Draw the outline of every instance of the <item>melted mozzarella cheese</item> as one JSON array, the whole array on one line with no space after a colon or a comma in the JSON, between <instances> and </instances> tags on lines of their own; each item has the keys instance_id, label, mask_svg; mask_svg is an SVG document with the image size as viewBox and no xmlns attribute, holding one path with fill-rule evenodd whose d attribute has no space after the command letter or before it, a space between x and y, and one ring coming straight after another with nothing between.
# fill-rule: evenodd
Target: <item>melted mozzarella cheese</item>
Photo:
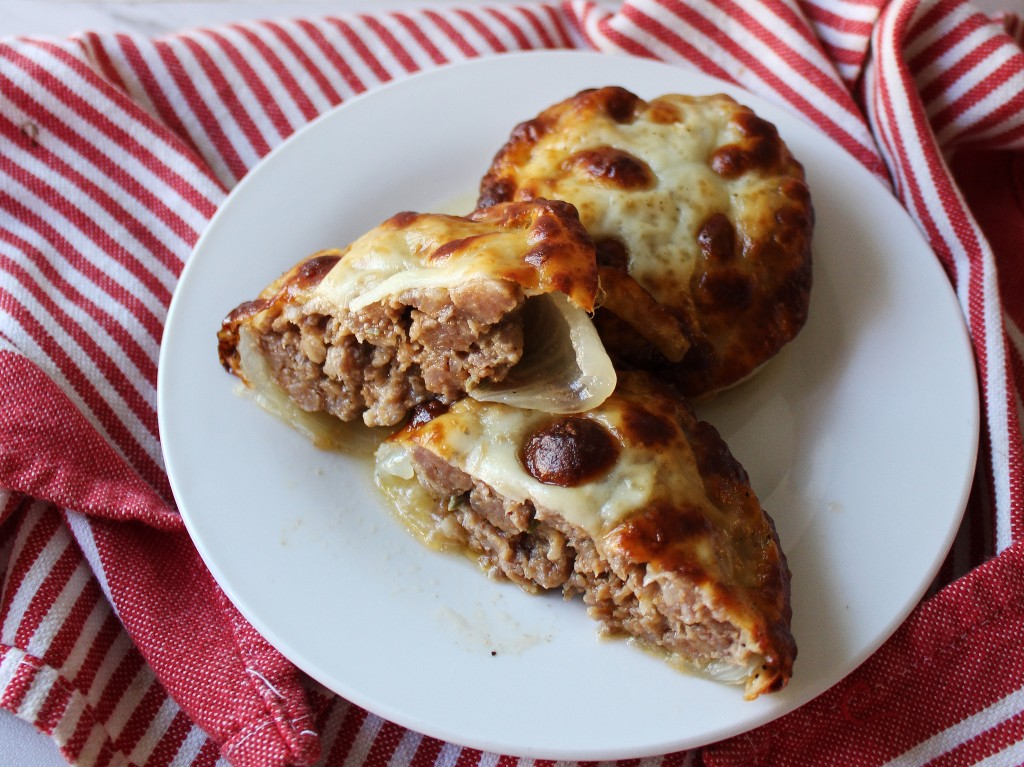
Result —
<instances>
[{"instance_id":1,"label":"melted mozzarella cheese","mask_svg":"<svg viewBox=\"0 0 1024 767\"><path fill-rule=\"evenodd\" d=\"M651 449L632 442L622 427L624 410L614 397L586 415L602 424L620 442L620 455L605 474L571 488L540 482L525 469L520 458L523 444L530 434L552 420L548 414L497 404L463 400L452 406L450 410L417 430L400 433L397 438L384 443L377 453L377 472L411 479L413 471L406 452L410 444L418 444L510 499L521 502L530 501L537 507L554 512L598 539L631 514L650 505L656 498L668 498L674 503L697 501L704 489L689 447L681 433L667 446Z\"/></svg>"},{"instance_id":2,"label":"melted mozzarella cheese","mask_svg":"<svg viewBox=\"0 0 1024 767\"><path fill-rule=\"evenodd\" d=\"M565 200L576 206L582 223L596 242L607 237L621 238L632 256L629 272L662 303L675 305L680 285L688 285L700 252L695 235L713 214L724 213L736 224L739 237L760 238L761 216L766 200L778 195L775 180L748 173L734 179L724 179L713 171L708 162L717 148L742 139L730 120L736 105L729 101L710 99L697 105L685 96L664 96L651 103L652 109L671 109L678 120L658 121L641 117L632 122L618 123L606 115L594 115L585 120L568 120L541 138L529 162L516 172L521 179L529 180L532 195ZM566 169L566 159L579 152L604 146L622 150L646 162L657 181L650 189L629 189L596 182L584 173Z\"/></svg>"},{"instance_id":3,"label":"melted mozzarella cheese","mask_svg":"<svg viewBox=\"0 0 1024 767\"><path fill-rule=\"evenodd\" d=\"M309 301L356 311L408 290L459 285L474 279L512 277L523 272L522 256L529 248L528 231L519 229L496 230L493 226L452 216L420 216L415 227L378 227L354 242L339 262L314 289ZM441 244L461 241L457 258L431 258Z\"/></svg>"}]
</instances>

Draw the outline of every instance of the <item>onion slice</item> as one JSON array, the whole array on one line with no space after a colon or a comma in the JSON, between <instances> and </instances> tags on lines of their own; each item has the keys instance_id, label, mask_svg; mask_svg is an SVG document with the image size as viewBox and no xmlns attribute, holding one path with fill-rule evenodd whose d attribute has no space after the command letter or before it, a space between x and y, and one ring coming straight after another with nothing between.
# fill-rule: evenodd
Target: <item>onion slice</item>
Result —
<instances>
[{"instance_id":1,"label":"onion slice","mask_svg":"<svg viewBox=\"0 0 1024 767\"><path fill-rule=\"evenodd\" d=\"M499 403L558 414L584 412L600 405L615 390L616 374L610 359L587 312L574 304L562 293L553 292L529 298L524 307L524 354L501 382L486 381L467 393L478 401Z\"/></svg>"}]
</instances>

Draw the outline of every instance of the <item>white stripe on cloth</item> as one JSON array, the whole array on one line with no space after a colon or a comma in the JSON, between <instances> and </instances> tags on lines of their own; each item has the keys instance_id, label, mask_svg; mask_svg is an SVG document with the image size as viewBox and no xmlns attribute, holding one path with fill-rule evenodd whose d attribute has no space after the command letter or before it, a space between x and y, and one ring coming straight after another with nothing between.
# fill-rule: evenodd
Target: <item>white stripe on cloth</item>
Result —
<instances>
[{"instance_id":1,"label":"white stripe on cloth","mask_svg":"<svg viewBox=\"0 0 1024 767\"><path fill-rule=\"evenodd\" d=\"M215 203L220 201L219 190L212 188L208 178L183 151L181 144L170 142L166 133L155 130L156 124L141 121L137 105L129 107L112 97L106 81L101 88L93 76L85 77L65 59L82 60L75 48L65 49L55 45L26 43L17 47L17 54L53 76L42 82L21 71L21 64L5 67L5 74L12 76L16 85L26 89L39 104L58 119L92 151L112 152L110 158L123 173L116 181L136 181L159 200L183 186L207 194ZM65 87L75 94L75 100L64 99ZM81 104L89 104L88 119L83 117ZM206 219L193 220L197 230L205 225ZM68 153L68 158L82 157L78 150ZM50 80L57 80L63 88L54 87ZM189 212L182 205L182 214ZM166 155L167 161L159 160Z\"/></svg>"},{"instance_id":2,"label":"white stripe on cloth","mask_svg":"<svg viewBox=\"0 0 1024 767\"><path fill-rule=\"evenodd\" d=\"M7 585L14 590L9 600L9 608L0 631L0 641L13 645L16 634L23 623L37 593L50 573L54 564L73 542L63 529L58 526L32 561L19 582ZM12 561L18 561L23 557L24 546L42 526L42 522L46 521L47 512L43 503L35 503L32 510L25 513L23 525L19 538L22 545L16 546L12 554Z\"/></svg>"},{"instance_id":3,"label":"white stripe on cloth","mask_svg":"<svg viewBox=\"0 0 1024 767\"><path fill-rule=\"evenodd\" d=\"M80 557L76 557L78 561L69 579L50 605L47 613L30 639L25 645L25 649L31 654L37 657L45 657L58 633L69 617L71 611L93 578L91 572Z\"/></svg>"},{"instance_id":4,"label":"white stripe on cloth","mask_svg":"<svg viewBox=\"0 0 1024 767\"><path fill-rule=\"evenodd\" d=\"M135 764L144 764L154 751L180 711L178 706L170 697L165 697L156 713L128 756L129 762ZM155 678L150 683L155 684Z\"/></svg>"},{"instance_id":5,"label":"white stripe on cloth","mask_svg":"<svg viewBox=\"0 0 1024 767\"><path fill-rule=\"evenodd\" d=\"M901 51L899 25L902 16L921 8L917 0L896 0L881 17L875 36L875 60L866 70L865 80L868 90L869 119L883 139L883 155L896 180L898 192L906 208L930 238L934 248L941 248L955 261L957 294L972 336L981 354L979 360L987 420L987 434L991 443L990 458L995 479L994 489L996 552L1003 550L1012 543L1011 527L1012 477L1009 462L1009 425L1007 419L1008 371L1001 327L1003 313L999 304L994 258L982 234L948 175L938 150L919 128L924 118L913 109L884 109L885 105L917 103L917 94L906 89L903 77L906 73ZM953 222L949 208L954 205L958 223Z\"/></svg>"},{"instance_id":6,"label":"white stripe on cloth","mask_svg":"<svg viewBox=\"0 0 1024 767\"><path fill-rule=\"evenodd\" d=\"M168 763L167 767L189 767L194 764L200 753L209 740L208 736L198 727L192 726L178 748L172 759Z\"/></svg>"},{"instance_id":7,"label":"white stripe on cloth","mask_svg":"<svg viewBox=\"0 0 1024 767\"><path fill-rule=\"evenodd\" d=\"M383 719L373 714L367 714L364 718L357 734L354 739L350 750L346 757L343 767L359 767L364 764L376 737L384 723Z\"/></svg>"},{"instance_id":8,"label":"white stripe on cloth","mask_svg":"<svg viewBox=\"0 0 1024 767\"><path fill-rule=\"evenodd\" d=\"M26 290L17 284L8 285L6 280L0 280L0 287L5 287L31 317L47 329L53 340L68 357L73 370L63 370L50 355L49 351L37 345L33 336L13 317L9 317L6 332L16 331L13 340L29 358L56 382L96 429L121 456L131 464L128 456L133 448L140 448L154 465L162 466L162 455L156 433L141 421L138 412L127 404L123 395L74 337L65 331L64 326ZM108 427L96 412L98 400L103 402L111 411L120 424L128 428L130 440L126 441L113 439ZM155 403L155 395L149 394L146 402ZM76 379L74 383L67 376L72 375ZM114 365L114 361L108 358L109 364Z\"/></svg>"},{"instance_id":9,"label":"white stripe on cloth","mask_svg":"<svg viewBox=\"0 0 1024 767\"><path fill-rule=\"evenodd\" d=\"M1024 689L1018 689L993 704L935 735L923 741L880 767L912 767L923 766L997 727L1002 723L1024 712Z\"/></svg>"},{"instance_id":10,"label":"white stripe on cloth","mask_svg":"<svg viewBox=\"0 0 1024 767\"><path fill-rule=\"evenodd\" d=\"M69 510L65 512L65 517L78 544L112 610L116 613L115 604L113 600L110 587L102 564L95 539L92 532L88 518L83 514Z\"/></svg>"}]
</instances>

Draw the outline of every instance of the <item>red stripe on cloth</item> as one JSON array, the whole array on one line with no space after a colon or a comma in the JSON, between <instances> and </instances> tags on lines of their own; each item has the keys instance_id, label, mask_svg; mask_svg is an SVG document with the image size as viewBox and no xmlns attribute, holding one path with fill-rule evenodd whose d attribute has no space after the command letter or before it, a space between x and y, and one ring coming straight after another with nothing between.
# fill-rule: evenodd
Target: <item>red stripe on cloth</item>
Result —
<instances>
[{"instance_id":1,"label":"red stripe on cloth","mask_svg":"<svg viewBox=\"0 0 1024 767\"><path fill-rule=\"evenodd\" d=\"M60 750L73 765L83 756L83 749L93 734L94 729L98 729L97 721L90 708L85 708L76 724L72 733ZM85 764L94 765L99 761L100 754L92 754L90 760ZM104 747L109 749L109 744L104 743Z\"/></svg>"},{"instance_id":2,"label":"red stripe on cloth","mask_svg":"<svg viewBox=\"0 0 1024 767\"><path fill-rule=\"evenodd\" d=\"M116 735L113 742L117 750L125 754L131 754L139 742L153 724L156 716L167 699L165 691L154 681L145 690L144 694L135 702L122 729Z\"/></svg>"},{"instance_id":3,"label":"red stripe on cloth","mask_svg":"<svg viewBox=\"0 0 1024 767\"><path fill-rule=\"evenodd\" d=\"M38 662L29 656L25 656L18 663L5 686L0 692L0 707L13 712L17 712L34 681L38 670Z\"/></svg>"},{"instance_id":4,"label":"red stripe on cloth","mask_svg":"<svg viewBox=\"0 0 1024 767\"><path fill-rule=\"evenodd\" d=\"M138 689L137 678L141 684L151 680L152 676L143 658L135 646L129 646L128 651L123 654L112 671L105 679L96 677L89 697L94 701L93 708L97 722L105 723L110 721L111 715L128 691Z\"/></svg>"},{"instance_id":5,"label":"red stripe on cloth","mask_svg":"<svg viewBox=\"0 0 1024 767\"><path fill-rule=\"evenodd\" d=\"M228 79L227 73L216 61L208 48L202 45L199 40L192 38L185 38L181 41L198 62L213 88L212 94L203 95L200 91L196 95L211 107L203 111L203 127L211 131L220 120L216 117L222 106L237 126L252 152L258 157L262 157L269 153L271 145L257 121L260 116L251 114L238 95L238 90L235 83ZM232 142L236 152L241 156L241 149ZM238 179L247 171L248 167L243 167ZM205 122L208 114L210 123ZM267 125L267 129L272 129L272 125Z\"/></svg>"},{"instance_id":6,"label":"red stripe on cloth","mask_svg":"<svg viewBox=\"0 0 1024 767\"><path fill-rule=\"evenodd\" d=\"M419 66L391 32L376 18L366 15L359 15L360 19L379 39L407 73L413 73L419 71ZM391 74L386 74L385 80L391 78Z\"/></svg>"},{"instance_id":7,"label":"red stripe on cloth","mask_svg":"<svg viewBox=\"0 0 1024 767\"><path fill-rule=\"evenodd\" d=\"M864 38L866 43L873 28L873 22L846 17L836 12L814 3L803 3L800 7L815 24L826 27L842 34L860 36Z\"/></svg>"},{"instance_id":8,"label":"red stripe on cloth","mask_svg":"<svg viewBox=\"0 0 1024 767\"><path fill-rule=\"evenodd\" d=\"M12 197L5 190L0 190L0 209L18 220L24 229L30 229L39 240L46 242L51 248L50 259L56 252L65 267L70 267L85 277L130 315L132 319L156 341L160 339L162 331L162 320L134 293L113 275L99 267L89 256L108 256L126 269L157 302L166 307L170 300L170 291L149 271L107 233L99 230L91 219L79 209L70 207L59 198L53 201L58 207L43 208L39 211L29 207L20 199ZM16 180L34 184L37 192L44 195L55 194L57 190L43 179L30 178L22 172ZM16 239L13 232L0 230L0 240L21 247L26 241ZM30 246L22 252L31 253L33 262L46 259L48 255L36 251ZM67 226L74 227L87 242L80 241L73 232L60 231ZM54 267L49 265L45 268L52 273Z\"/></svg>"},{"instance_id":9,"label":"red stripe on cloth","mask_svg":"<svg viewBox=\"0 0 1024 767\"><path fill-rule=\"evenodd\" d=\"M157 492L170 493L166 478L84 376L35 319L9 300L9 295L0 290L0 306L6 306L35 339L43 345L69 381L139 471L138 475L92 426L64 392L28 359L0 350L0 387L9 394L0 414L0 485L64 507L116 519L135 519L165 530L182 529L181 518L166 505ZM69 460L66 445L76 445L75 460Z\"/></svg>"},{"instance_id":10,"label":"red stripe on cloth","mask_svg":"<svg viewBox=\"0 0 1024 767\"><path fill-rule=\"evenodd\" d=\"M144 206L149 216L164 223L170 232L180 239L180 251L188 252L198 238L198 234L174 209L121 168L112 157L93 155L91 164L103 174L103 180L124 190L126 198L115 196L116 189L105 188L66 161L48 142L41 143L26 135L22 127L0 116L0 133L34 161L43 164L54 178L75 188L85 200L96 205L124 227L138 242L147 257L151 256L170 273L175 275L180 271L183 261L181 254L164 243L155 233L150 224L132 213L128 206ZM69 202L63 200L70 195L55 195L49 176L45 179L37 176L18 164L21 158L10 153L0 157L0 170L20 182L56 210L74 210ZM126 267L167 304L169 300L169 291L153 274L152 267L122 247L121 252ZM50 126L47 121L42 129L49 133ZM79 221L82 216L75 214L74 218Z\"/></svg>"},{"instance_id":11,"label":"red stripe on cloth","mask_svg":"<svg viewBox=\"0 0 1024 767\"><path fill-rule=\"evenodd\" d=\"M855 67L860 65L864 57L863 51L841 47L825 42L823 46L824 51L829 59L839 65L851 66Z\"/></svg>"},{"instance_id":12,"label":"red stripe on cloth","mask_svg":"<svg viewBox=\"0 0 1024 767\"><path fill-rule=\"evenodd\" d=\"M308 122L318 116L320 110L316 108L296 76L301 73L293 73L289 65L284 62L275 50L250 27L243 24L238 24L231 27L246 40L268 65L276 77L284 87L284 93L288 94L292 102ZM274 38L286 50L298 50L301 65L303 55L282 28L277 27ZM297 126L285 119L285 132L282 137L289 135ZM271 88L276 96L281 92L271 84L264 85L262 92L269 95ZM309 71L304 65L303 71ZM288 41L292 43L289 48Z\"/></svg>"},{"instance_id":13,"label":"red stripe on cloth","mask_svg":"<svg viewBox=\"0 0 1024 767\"><path fill-rule=\"evenodd\" d=\"M223 52L234 69L233 73L211 60L212 64L218 67L218 81L233 82L235 86L234 91L238 91L238 79L232 76L228 80L228 75L240 74L242 80L255 97L256 104L262 113L254 112L252 108L243 106L241 100L238 101L238 110L244 111L247 134L261 157L267 153L269 149L291 134L295 129L281 108L279 98L271 93L266 82L255 70L248 56L243 55L227 34L209 28L205 33ZM282 95L297 96L286 88ZM227 28L235 31L239 30L237 26ZM271 125L277 136L271 135ZM273 63L268 61L269 66L273 67ZM259 141L253 140L258 135Z\"/></svg>"},{"instance_id":14,"label":"red stripe on cloth","mask_svg":"<svg viewBox=\"0 0 1024 767\"><path fill-rule=\"evenodd\" d=\"M72 695L71 691L62 680L50 687L43 703L34 717L32 722L38 730L46 734L52 734L60 722L66 711Z\"/></svg>"},{"instance_id":15,"label":"red stripe on cloth","mask_svg":"<svg viewBox=\"0 0 1024 767\"><path fill-rule=\"evenodd\" d=\"M55 668L62 668L73 656L83 656L88 653L84 647L79 646L86 623L98 605L105 602L105 598L94 578L88 578L73 604L64 615L57 631L45 652L44 659L47 663ZM79 567L86 567L84 561L80 556Z\"/></svg>"},{"instance_id":16,"label":"red stripe on cloth","mask_svg":"<svg viewBox=\"0 0 1024 767\"><path fill-rule=\"evenodd\" d=\"M947 67L943 67L940 73L920 89L920 97L926 104L939 100L943 101L955 85L966 80L968 75L981 69L984 61L1004 48L1004 41L997 38L989 37L978 42L968 55ZM988 76L981 79L975 77L975 84L965 92L967 93L989 92ZM920 71L908 65L912 72ZM1001 65L1005 67L1011 61Z\"/></svg>"},{"instance_id":17,"label":"red stripe on cloth","mask_svg":"<svg viewBox=\"0 0 1024 767\"><path fill-rule=\"evenodd\" d=\"M547 48L566 47L572 47L565 40L564 31L561 41L557 41L551 34L548 28L529 7L523 6L519 7L514 7L511 11L523 16L526 20L528 24L541 42L541 47Z\"/></svg>"},{"instance_id":18,"label":"red stripe on cloth","mask_svg":"<svg viewBox=\"0 0 1024 767\"><path fill-rule=\"evenodd\" d=\"M454 767L476 767L480 762L483 754L479 750L467 747L460 748Z\"/></svg>"},{"instance_id":19,"label":"red stripe on cloth","mask_svg":"<svg viewBox=\"0 0 1024 767\"><path fill-rule=\"evenodd\" d=\"M382 724L380 729L374 738L371 746L365 758L362 762L363 767L387 767L394 753L406 730L402 727L385 720Z\"/></svg>"},{"instance_id":20,"label":"red stripe on cloth","mask_svg":"<svg viewBox=\"0 0 1024 767\"><path fill-rule=\"evenodd\" d=\"M339 31L361 60L373 73L380 83L391 81L393 76L362 39L344 19L331 17L326 20ZM369 20L361 17L361 21L369 26ZM379 31L375 34L380 35Z\"/></svg>"},{"instance_id":21,"label":"red stripe on cloth","mask_svg":"<svg viewBox=\"0 0 1024 767\"><path fill-rule=\"evenodd\" d=\"M6 584L0 596L0 627L5 627L10 618L13 605L12 600L16 595L17 587L24 582L29 571L36 562L45 548L54 538L60 528L60 518L57 513L44 513L23 514L15 523L14 538L18 546L6 575ZM3 641L11 642L4 632ZM37 507L42 504L34 503Z\"/></svg>"},{"instance_id":22,"label":"red stripe on cloth","mask_svg":"<svg viewBox=\"0 0 1024 767\"><path fill-rule=\"evenodd\" d=\"M142 93L152 106L160 120L164 122L180 142L197 157L203 156L191 132L182 120L178 111L173 107L171 98L156 76L149 62L142 54L134 38L126 34L117 34L113 36L114 43L124 57L127 66L137 80ZM167 58L164 54L166 47L158 43L153 48L162 63L166 64ZM209 210L202 211L208 218L213 215L214 210L212 206ZM172 78L177 80L174 68L168 67Z\"/></svg>"},{"instance_id":23,"label":"red stripe on cloth","mask_svg":"<svg viewBox=\"0 0 1024 767\"><path fill-rule=\"evenodd\" d=\"M754 32L756 38L767 43L773 48L781 48L784 60L794 65L806 79L822 83L823 89L841 93L845 101L847 94L844 88L836 88L833 68L827 60L816 63L809 54L823 52L819 37L808 23L808 17L783 0L761 0L764 9L773 15L768 18L764 13L752 14L732 0L728 0L726 10L730 15L740 9L744 10L743 24ZM789 35L795 35L804 42L798 48L799 40L788 41ZM855 110L850 109L850 115L861 116ZM782 28L777 28L778 21L782 24Z\"/></svg>"},{"instance_id":24,"label":"red stripe on cloth","mask_svg":"<svg viewBox=\"0 0 1024 767\"><path fill-rule=\"evenodd\" d=\"M147 352L113 315L87 296L83 294L64 278L44 255L26 243L17 243L22 246L20 251L46 281L59 295L56 299L61 305L70 305L84 312L104 330L118 346L120 352L131 363L146 382L155 386L157 369L156 361L151 353ZM21 275L19 282L27 280L33 284L37 284L30 275L12 260L0 254L0 263L8 267L12 276ZM6 239L0 233L0 241ZM148 409L148 404L143 407Z\"/></svg>"},{"instance_id":25,"label":"red stripe on cloth","mask_svg":"<svg viewBox=\"0 0 1024 767\"><path fill-rule=\"evenodd\" d=\"M103 77L116 87L123 91L128 92L128 87L103 44L100 35L94 32L86 32L79 42L85 52L95 63Z\"/></svg>"},{"instance_id":26,"label":"red stripe on cloth","mask_svg":"<svg viewBox=\"0 0 1024 767\"><path fill-rule=\"evenodd\" d=\"M146 767L166 767L174 760L189 734L196 728L184 712L178 710L167 729L146 761ZM194 760L190 764L194 767L199 767Z\"/></svg>"},{"instance_id":27,"label":"red stripe on cloth","mask_svg":"<svg viewBox=\"0 0 1024 767\"><path fill-rule=\"evenodd\" d=\"M294 58L302 66L302 74L311 79L328 104L335 105L342 101L342 97L321 70L312 60L304 48L282 24L271 21L261 21L261 25L271 32L275 38ZM326 47L322 32L314 25L300 20L295 24L315 43L322 53L326 53L329 46ZM346 64L341 71L347 70L348 77L343 76L347 85L354 90L362 90L358 79L353 76L351 70ZM311 119L316 113L308 99L311 111L306 115Z\"/></svg>"},{"instance_id":28,"label":"red stripe on cloth","mask_svg":"<svg viewBox=\"0 0 1024 767\"><path fill-rule=\"evenodd\" d=\"M61 346L61 341L56 338L58 328L83 351L118 398L126 404L142 425L155 440L158 431L156 411L147 398L143 396L107 351L103 349L89 333L54 300L30 274L11 259L0 255L0 265L38 304L42 311L41 316L35 316L22 302L6 289L0 288L0 307L6 308L12 316L20 318L22 327L29 332L51 360L61 359L59 367L78 392L94 410L106 413L106 426L116 432L115 440L128 451L129 459L151 469L156 465L135 434L115 411L115 403L108 400L87 374ZM53 323L49 329L44 328L49 318Z\"/></svg>"},{"instance_id":29,"label":"red stripe on cloth","mask_svg":"<svg viewBox=\"0 0 1024 767\"><path fill-rule=\"evenodd\" d=\"M539 11L546 16L548 21L547 28L555 35L551 38L553 47L567 48L571 48L575 46L566 24L566 19L558 7L551 4L541 4Z\"/></svg>"},{"instance_id":30,"label":"red stripe on cloth","mask_svg":"<svg viewBox=\"0 0 1024 767\"><path fill-rule=\"evenodd\" d=\"M443 742L435 738L427 736L423 736L420 740L414 753L410 761L410 767L432 767L437 761L443 747Z\"/></svg>"},{"instance_id":31,"label":"red stripe on cloth","mask_svg":"<svg viewBox=\"0 0 1024 767\"><path fill-rule=\"evenodd\" d=\"M100 133L122 152L136 160L156 177L166 179L166 185L179 189L183 199L199 211L210 209L210 202L202 195L175 169L159 158L153 148L148 147L113 117L126 118L131 124L152 127L152 121L124 94L98 78L97 73L59 46L43 42L33 42L42 50L52 56L71 73L103 94L107 100L103 106L110 114L87 100L55 75L10 46L0 45L0 59L6 60L27 75L57 103L73 112L84 124ZM151 134L153 140L174 157L175 161L184 161L188 166L211 178L208 170L197 164L195 158L180 151L180 147L168 141L165 131L154 130ZM81 151L86 157L95 152L95 146L84 139L80 139ZM31 99L22 108L42 108ZM79 138L80 132L67 134Z\"/></svg>"},{"instance_id":32,"label":"red stripe on cloth","mask_svg":"<svg viewBox=\"0 0 1024 767\"><path fill-rule=\"evenodd\" d=\"M445 55L434 43L426 33L423 28L405 13L395 12L391 15L418 46L422 49L435 65L448 64L448 59ZM457 40L453 39L452 42L458 44ZM473 55L471 52L463 55Z\"/></svg>"},{"instance_id":33,"label":"red stripe on cloth","mask_svg":"<svg viewBox=\"0 0 1024 767\"><path fill-rule=\"evenodd\" d=\"M339 55L334 45L328 42L323 31L317 26L306 20L297 20L297 24L316 47L353 93L360 93L367 88L347 61ZM319 68L315 69L323 81L321 88L333 103L340 103L343 99L340 93L335 89L321 72ZM343 33L344 26L338 28Z\"/></svg>"},{"instance_id":34,"label":"red stripe on cloth","mask_svg":"<svg viewBox=\"0 0 1024 767\"><path fill-rule=\"evenodd\" d=\"M94 546L118 614L129 635L144 653L148 665L183 709L222 745L224 756L239 763L276 765L313 763L319 751L319 737L309 729L310 713L292 667L248 625L231 605L204 566L186 533L162 531L139 525L128 526L92 516L88 519L89 543ZM184 635L203 636L205 653L179 639ZM120 674L111 684L122 682Z\"/></svg>"},{"instance_id":35,"label":"red stripe on cloth","mask_svg":"<svg viewBox=\"0 0 1024 767\"><path fill-rule=\"evenodd\" d=\"M956 767L967 764L984 764L986 759L1003 756L1002 764L1009 764L1013 755L1002 754L1005 750L1024 741L1024 712L1000 722L993 722L992 726L961 744L951 743L946 752L928 762L928 767ZM1017 755L1018 763L1021 756Z\"/></svg>"},{"instance_id":36,"label":"red stripe on cloth","mask_svg":"<svg viewBox=\"0 0 1024 767\"><path fill-rule=\"evenodd\" d=\"M176 50L168 41L157 40L153 43L158 56L173 80L183 100L198 122L199 126L209 139L211 147L226 167L232 178L226 181L229 187L244 175L248 169L209 105L204 101L193 78L190 74L190 68L180 59ZM226 94L230 92L223 84ZM171 102L168 108L175 109Z\"/></svg>"},{"instance_id":37,"label":"red stripe on cloth","mask_svg":"<svg viewBox=\"0 0 1024 767\"><path fill-rule=\"evenodd\" d=\"M484 39L487 45L492 52L505 52L509 49L488 26L484 22L481 17L464 9L455 9L454 13L474 30L480 37Z\"/></svg>"},{"instance_id":38,"label":"red stripe on cloth","mask_svg":"<svg viewBox=\"0 0 1024 767\"><path fill-rule=\"evenodd\" d=\"M678 34L660 22L634 6L626 5L621 12L622 16L632 22L645 33L650 35L707 74L731 82L736 82L731 74ZM616 44L628 51L637 55L646 55L652 58L660 58L637 41L633 41L616 29L617 37ZM604 31L611 31L611 25Z\"/></svg>"},{"instance_id":39,"label":"red stripe on cloth","mask_svg":"<svg viewBox=\"0 0 1024 767\"><path fill-rule=\"evenodd\" d=\"M446 38L448 38L459 50L462 56L469 58L478 56L479 52L465 37L450 21L441 14L435 11L425 10L422 15L436 26ZM444 59L439 61L435 59L435 63L443 63ZM416 25L416 29L420 29L419 25Z\"/></svg>"},{"instance_id":40,"label":"red stripe on cloth","mask_svg":"<svg viewBox=\"0 0 1024 767\"><path fill-rule=\"evenodd\" d=\"M199 755L190 767L211 767L219 761L220 757L220 753L219 748L214 741L208 740L201 749Z\"/></svg>"},{"instance_id":41,"label":"red stripe on cloth","mask_svg":"<svg viewBox=\"0 0 1024 767\"><path fill-rule=\"evenodd\" d=\"M110 610L95 638L86 650L85 655L76 674L71 680L76 688L89 693L106 658L116 645L118 640L124 636L123 628L114 614Z\"/></svg>"},{"instance_id":42,"label":"red stripe on cloth","mask_svg":"<svg viewBox=\"0 0 1024 767\"><path fill-rule=\"evenodd\" d=\"M509 17L502 8L494 7L484 8L484 12L488 14L499 22L514 39L518 49L523 50L529 50L534 48L535 46L529 38L524 30Z\"/></svg>"},{"instance_id":43,"label":"red stripe on cloth","mask_svg":"<svg viewBox=\"0 0 1024 767\"><path fill-rule=\"evenodd\" d=\"M326 765L344 765L357 735L368 715L364 709L354 705L350 705L345 712L343 720L334 743L326 759Z\"/></svg>"},{"instance_id":44,"label":"red stripe on cloth","mask_svg":"<svg viewBox=\"0 0 1024 767\"><path fill-rule=\"evenodd\" d=\"M927 120L917 102L911 76L905 67L898 67L892 72L882 65L877 71L878 90L874 97L880 116L890 126L898 126L901 117L906 116L913 122L912 130L906 135L896 132L886 133L892 143L886 143L903 179L913 175L911 153L922 161L929 176L898 189L905 205L911 208L926 236L954 283L958 281L957 266L933 216L923 198L922 189L942 181L942 168L934 149L928 151L926 147L932 140ZM897 101L901 105L897 116ZM940 198L949 196L939 192Z\"/></svg>"},{"instance_id":45,"label":"red stripe on cloth","mask_svg":"<svg viewBox=\"0 0 1024 767\"><path fill-rule=\"evenodd\" d=\"M63 544L63 548L49 566L42 582L34 593L16 629L13 642L17 647L32 647L35 654L42 656L45 650L34 645L39 645L37 634L44 621L57 606L57 601L81 562L81 553L72 543L69 536L62 536L57 540ZM49 637L44 637L45 646L49 644Z\"/></svg>"},{"instance_id":46,"label":"red stripe on cloth","mask_svg":"<svg viewBox=\"0 0 1024 767\"><path fill-rule=\"evenodd\" d=\"M979 14L964 16L952 27L938 34L937 30L941 22L963 8L962 3L955 2L939 2L928 8L907 30L905 43L908 48L921 47L914 55L906 59L906 65L911 71L921 72L938 61L948 56L952 49L970 35L986 25L987 21ZM932 86L929 82L922 90L922 95L927 101L930 88L933 94L945 89ZM959 59L957 63L970 65L973 57L968 56ZM916 42L921 38L932 41L922 45Z\"/></svg>"},{"instance_id":47,"label":"red stripe on cloth","mask_svg":"<svg viewBox=\"0 0 1024 767\"><path fill-rule=\"evenodd\" d=\"M1024 56L1019 56L1002 64L985 79L984 83L968 90L947 106L933 115L932 122L935 132L941 132L964 115L969 110L975 107L984 99L989 97L998 88L1019 77L1024 71ZM961 128L957 133L957 143L962 143L964 139L974 134L985 132L994 127L1014 121L1020 123L1024 116L1024 92L1018 91L1013 97L1000 102L998 106L980 119L973 120L969 127Z\"/></svg>"}]
</instances>

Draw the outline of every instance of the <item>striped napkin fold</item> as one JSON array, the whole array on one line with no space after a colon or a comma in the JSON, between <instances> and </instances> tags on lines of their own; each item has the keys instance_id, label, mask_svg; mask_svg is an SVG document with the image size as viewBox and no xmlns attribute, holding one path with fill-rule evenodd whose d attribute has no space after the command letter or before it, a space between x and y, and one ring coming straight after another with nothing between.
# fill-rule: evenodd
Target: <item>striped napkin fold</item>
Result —
<instances>
[{"instance_id":1,"label":"striped napkin fold","mask_svg":"<svg viewBox=\"0 0 1024 767\"><path fill-rule=\"evenodd\" d=\"M452 7L233 24L154 39L136 35L83 33L67 39L0 38L0 611L0 706L48 733L70 763L84 767L132 765L471 765L530 761L463 748L406 730L358 708L303 677L245 622L205 570L177 515L162 464L156 414L156 369L163 321L182 264L228 191L269 151L318 114L385 82L447 63L514 50L573 47L657 58L731 81L801 113L892 188L926 236L956 290L976 351L983 408L981 456L967 516L934 593L863 667L802 709L745 735L689 752L637 760L645 765L1004 765L1024 763L1024 466L1020 426L1024 304L1024 154L1024 35L1016 17L991 19L959 0L632 0L612 11L589 2Z\"/></svg>"}]
</instances>

